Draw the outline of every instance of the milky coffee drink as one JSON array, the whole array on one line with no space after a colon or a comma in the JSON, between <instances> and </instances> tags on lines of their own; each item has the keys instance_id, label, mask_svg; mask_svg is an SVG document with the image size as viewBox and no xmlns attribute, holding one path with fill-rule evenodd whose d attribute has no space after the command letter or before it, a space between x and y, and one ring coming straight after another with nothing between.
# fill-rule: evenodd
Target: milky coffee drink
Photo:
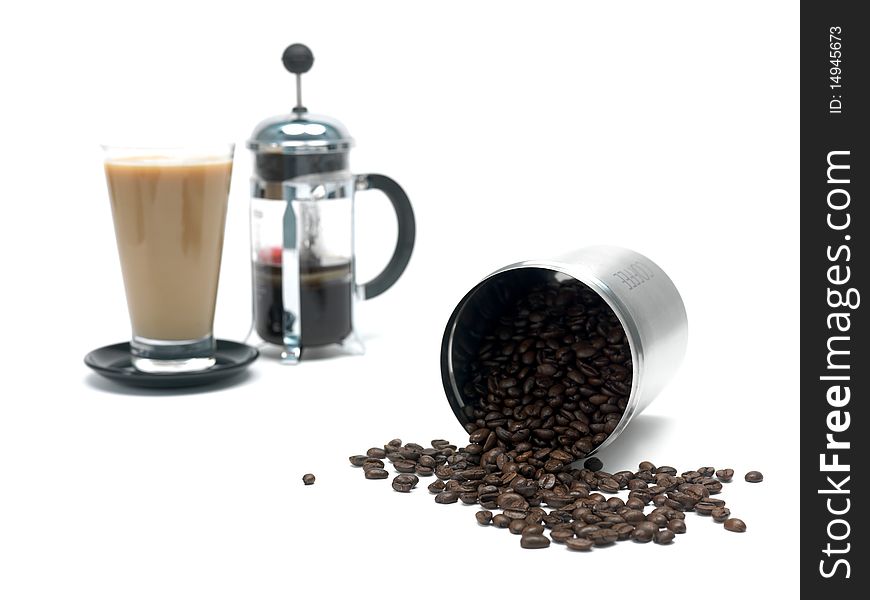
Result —
<instances>
[{"instance_id":1,"label":"milky coffee drink","mask_svg":"<svg viewBox=\"0 0 870 600\"><path fill-rule=\"evenodd\" d=\"M232 162L228 157L169 158L158 155L107 160L105 166L129 312L135 337L157 340L197 340L211 335L219 275Z\"/></svg>"}]
</instances>

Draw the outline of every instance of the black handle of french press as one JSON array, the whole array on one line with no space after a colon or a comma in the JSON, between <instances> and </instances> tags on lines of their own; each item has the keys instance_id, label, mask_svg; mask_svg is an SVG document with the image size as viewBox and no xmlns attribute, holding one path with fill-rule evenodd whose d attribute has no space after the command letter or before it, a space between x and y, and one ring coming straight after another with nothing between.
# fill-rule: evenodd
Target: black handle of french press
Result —
<instances>
[{"instance_id":1,"label":"black handle of french press","mask_svg":"<svg viewBox=\"0 0 870 600\"><path fill-rule=\"evenodd\" d=\"M398 224L398 237L396 246L389 262L382 272L369 282L364 285L364 296L366 300L376 297L391 287L399 278L405 270L410 260L416 238L416 227L414 213L408 196L396 181L386 176L377 174L359 176L363 189L379 189L388 197L396 213Z\"/></svg>"},{"instance_id":2,"label":"black handle of french press","mask_svg":"<svg viewBox=\"0 0 870 600\"><path fill-rule=\"evenodd\" d=\"M286 69L290 72L298 75L309 71L313 65L314 59L313 54L310 49L305 44L295 43L287 47L284 51L282 57L282 61Z\"/></svg>"}]
</instances>

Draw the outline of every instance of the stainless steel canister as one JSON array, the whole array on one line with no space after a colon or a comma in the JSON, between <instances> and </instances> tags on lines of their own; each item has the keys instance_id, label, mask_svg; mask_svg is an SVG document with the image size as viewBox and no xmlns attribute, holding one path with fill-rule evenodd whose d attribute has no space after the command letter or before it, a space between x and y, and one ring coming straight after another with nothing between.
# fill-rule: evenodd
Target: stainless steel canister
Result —
<instances>
[{"instance_id":1,"label":"stainless steel canister","mask_svg":"<svg viewBox=\"0 0 870 600\"><path fill-rule=\"evenodd\" d=\"M580 281L599 295L617 315L626 333L632 356L632 384L627 406L617 427L592 454L611 444L627 426L633 417L647 407L674 375L684 356L687 343L687 318L684 304L673 282L659 266L645 256L628 249L609 246L594 246L581 249L554 261L531 260L508 265L489 275L467 293L454 310L446 326L441 347L441 368L443 385L449 402L457 418L464 425L470 421L471 401L463 393L469 362L475 359L482 338L507 305L519 294L538 284L552 279Z\"/></svg>"}]
</instances>

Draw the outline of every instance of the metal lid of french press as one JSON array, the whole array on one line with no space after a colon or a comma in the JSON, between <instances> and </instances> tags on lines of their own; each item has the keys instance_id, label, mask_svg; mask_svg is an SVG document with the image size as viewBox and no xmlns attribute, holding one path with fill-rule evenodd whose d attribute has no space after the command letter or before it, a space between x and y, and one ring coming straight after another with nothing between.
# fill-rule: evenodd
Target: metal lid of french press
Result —
<instances>
[{"instance_id":1,"label":"metal lid of french press","mask_svg":"<svg viewBox=\"0 0 870 600\"><path fill-rule=\"evenodd\" d=\"M312 51L304 44L292 44L286 48L282 56L282 61L286 69L296 75L296 105L290 114L280 115L264 120L256 127L247 143L248 148L258 153L262 152L295 155L303 155L333 153L346 153L353 145L353 140L345 126L333 118L317 115L312 115L302 103L301 86L301 75L309 71L314 61Z\"/></svg>"}]
</instances>

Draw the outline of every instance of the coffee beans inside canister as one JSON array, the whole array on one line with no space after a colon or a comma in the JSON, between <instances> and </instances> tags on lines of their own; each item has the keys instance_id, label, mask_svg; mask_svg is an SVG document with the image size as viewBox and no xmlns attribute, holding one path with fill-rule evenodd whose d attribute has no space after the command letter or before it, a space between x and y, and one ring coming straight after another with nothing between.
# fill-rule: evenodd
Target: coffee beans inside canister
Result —
<instances>
[{"instance_id":1,"label":"coffee beans inside canister","mask_svg":"<svg viewBox=\"0 0 870 600\"><path fill-rule=\"evenodd\" d=\"M597 457L591 457L584 462L584 468L594 472L595 471L600 471L603 467L603 462Z\"/></svg>"}]
</instances>

